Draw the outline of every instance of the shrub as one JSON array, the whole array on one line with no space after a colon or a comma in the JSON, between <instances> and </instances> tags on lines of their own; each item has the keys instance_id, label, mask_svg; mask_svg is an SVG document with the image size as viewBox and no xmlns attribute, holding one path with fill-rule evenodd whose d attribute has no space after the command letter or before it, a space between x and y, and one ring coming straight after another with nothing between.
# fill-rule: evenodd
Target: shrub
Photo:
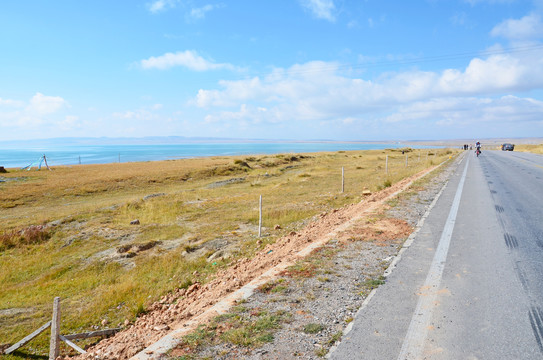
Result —
<instances>
[{"instance_id":1,"label":"shrub","mask_svg":"<svg viewBox=\"0 0 543 360\"><path fill-rule=\"evenodd\" d=\"M42 225L33 225L24 229L17 231L6 232L0 235L0 251L19 246L25 245L29 245L38 244L48 241L52 235L46 226Z\"/></svg>"},{"instance_id":2,"label":"shrub","mask_svg":"<svg viewBox=\"0 0 543 360\"><path fill-rule=\"evenodd\" d=\"M238 159L237 158L234 162L234 164L238 165L242 167L251 168L249 164L245 161Z\"/></svg>"}]
</instances>

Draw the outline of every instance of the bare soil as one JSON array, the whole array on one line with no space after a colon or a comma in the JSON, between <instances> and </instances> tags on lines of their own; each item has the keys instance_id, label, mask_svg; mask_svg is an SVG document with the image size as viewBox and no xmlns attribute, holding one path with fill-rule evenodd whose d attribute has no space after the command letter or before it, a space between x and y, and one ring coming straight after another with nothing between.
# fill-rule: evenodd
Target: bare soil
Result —
<instances>
[{"instance_id":1,"label":"bare soil","mask_svg":"<svg viewBox=\"0 0 543 360\"><path fill-rule=\"evenodd\" d=\"M275 334L273 341L257 348L245 347L225 342L216 342L206 347L195 349L180 346L167 354L155 354L156 358L177 358L182 357L228 359L233 358L256 359L312 359L322 357L340 336L343 330L355 315L373 285L367 280L378 279L397 253L417 222L448 177L453 166L448 166L413 196L400 198L392 209L387 202L393 194L406 188L409 183L425 174L421 173L365 198L362 202L316 216L301 232L290 234L267 246L253 257L240 259L225 270L220 271L211 279L199 279L199 274L194 274L196 282L186 289L179 289L165 296L153 305L132 324L126 323L123 331L108 339L101 341L77 359L128 359L163 337L173 329L181 328L228 295L279 264L286 262L294 264L302 260L296 254L311 244L333 234L323 242L324 246L309 256L317 256L325 250L329 250L313 276L306 277L284 271L282 275L286 289L278 293L257 292L243 303L246 308L266 309L271 312L283 310L291 314ZM322 329L314 335L303 331L305 324L319 324ZM213 318L200 317L202 323L209 323Z\"/></svg>"}]
</instances>

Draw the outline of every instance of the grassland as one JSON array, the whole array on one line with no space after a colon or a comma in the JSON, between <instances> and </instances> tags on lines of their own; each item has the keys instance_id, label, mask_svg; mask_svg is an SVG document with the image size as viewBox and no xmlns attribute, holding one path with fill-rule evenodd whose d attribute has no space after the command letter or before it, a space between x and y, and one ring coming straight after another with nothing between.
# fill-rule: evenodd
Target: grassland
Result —
<instances>
[{"instance_id":1,"label":"grassland","mask_svg":"<svg viewBox=\"0 0 543 360\"><path fill-rule=\"evenodd\" d=\"M314 215L346 204L360 201L364 188L374 192L454 156L456 150L409 150L404 154L397 150L359 151L295 155L291 154L244 157L223 157L155 162L58 167L51 171L10 171L0 184L0 329L0 345L17 341L50 319L53 297L61 296L63 310L62 333L80 332L103 327L113 327L135 319L152 302L173 289L188 286L195 281L205 282L217 269L226 266L239 257L249 256L277 238L301 227ZM29 354L45 355L49 339L43 334L20 353L5 358L25 358ZM258 195L263 197L263 237L258 240ZM345 192L341 192L341 167L345 168ZM384 173L387 154L389 174ZM129 224L134 219L139 219L139 225Z\"/></svg>"},{"instance_id":2,"label":"grassland","mask_svg":"<svg viewBox=\"0 0 543 360\"><path fill-rule=\"evenodd\" d=\"M515 147L515 151L525 152L529 152L539 154L543 154L543 144L538 144L540 145L516 145Z\"/></svg>"}]
</instances>

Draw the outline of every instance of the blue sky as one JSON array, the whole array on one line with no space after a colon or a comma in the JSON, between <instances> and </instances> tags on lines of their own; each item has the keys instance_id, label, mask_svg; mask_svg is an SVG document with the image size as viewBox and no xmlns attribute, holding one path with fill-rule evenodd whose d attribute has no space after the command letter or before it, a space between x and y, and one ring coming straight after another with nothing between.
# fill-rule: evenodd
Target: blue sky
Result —
<instances>
[{"instance_id":1,"label":"blue sky","mask_svg":"<svg viewBox=\"0 0 543 360\"><path fill-rule=\"evenodd\" d=\"M60 137L122 137L171 136L281 139L382 140L436 139L543 136L543 1L487 0L265 0L251 1L147 0L137 1L11 0L0 3L0 141Z\"/></svg>"}]
</instances>

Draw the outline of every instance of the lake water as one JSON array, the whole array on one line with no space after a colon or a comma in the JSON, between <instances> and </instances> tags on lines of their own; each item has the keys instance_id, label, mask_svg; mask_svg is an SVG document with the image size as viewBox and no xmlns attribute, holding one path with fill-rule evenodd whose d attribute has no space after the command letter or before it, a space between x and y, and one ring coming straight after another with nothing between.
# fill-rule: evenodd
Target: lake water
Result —
<instances>
[{"instance_id":1,"label":"lake water","mask_svg":"<svg viewBox=\"0 0 543 360\"><path fill-rule=\"evenodd\" d=\"M84 164L92 164L120 162L127 162L150 161L212 156L223 156L257 154L299 153L348 150L366 150L407 147L405 144L391 143L351 143L311 142L284 142L278 143L249 142L245 143L195 143L167 145L163 144L143 145L89 145L47 146L25 147L24 149L12 147L4 148L0 145L0 165L9 168L24 167L34 162L38 163L40 159L45 153L49 166ZM423 146L409 146L413 148L430 148Z\"/></svg>"}]
</instances>

